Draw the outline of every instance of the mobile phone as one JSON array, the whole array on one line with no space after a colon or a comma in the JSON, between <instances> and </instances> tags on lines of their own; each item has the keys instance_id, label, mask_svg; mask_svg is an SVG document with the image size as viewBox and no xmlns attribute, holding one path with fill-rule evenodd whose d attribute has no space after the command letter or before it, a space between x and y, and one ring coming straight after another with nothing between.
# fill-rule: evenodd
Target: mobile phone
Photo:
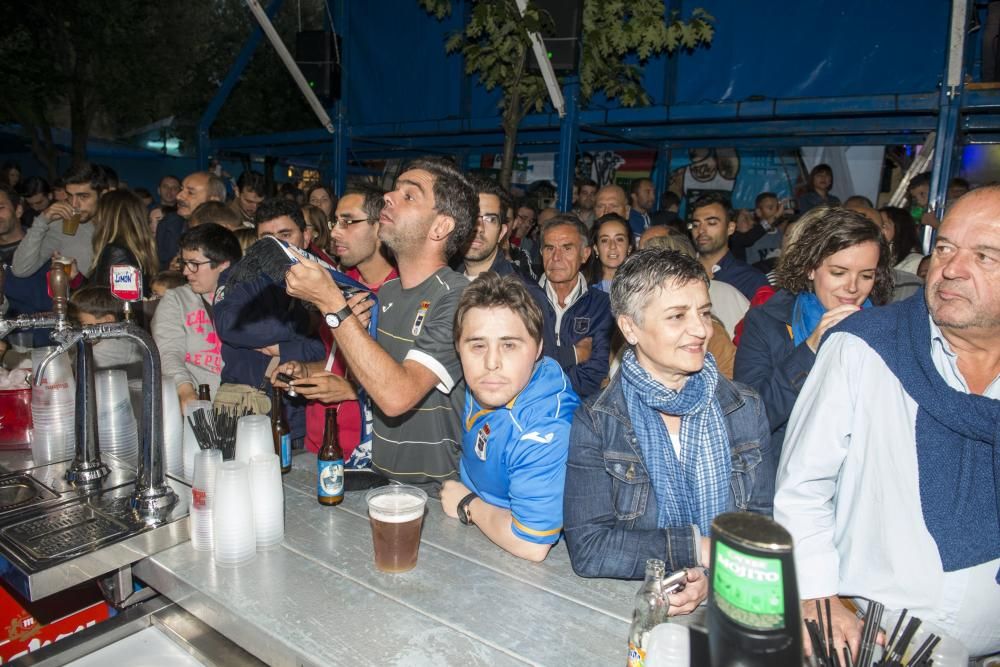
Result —
<instances>
[{"instance_id":1,"label":"mobile phone","mask_svg":"<svg viewBox=\"0 0 1000 667\"><path fill-rule=\"evenodd\" d=\"M686 587L687 581L687 569L681 569L672 573L661 581L662 590L665 595L680 592Z\"/></svg>"}]
</instances>

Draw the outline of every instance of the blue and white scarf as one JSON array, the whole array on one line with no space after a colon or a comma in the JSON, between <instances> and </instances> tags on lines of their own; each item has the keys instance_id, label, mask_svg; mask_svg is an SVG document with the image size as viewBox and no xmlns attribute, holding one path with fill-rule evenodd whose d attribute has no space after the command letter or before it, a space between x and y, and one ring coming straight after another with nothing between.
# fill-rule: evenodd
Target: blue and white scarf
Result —
<instances>
[{"instance_id":1,"label":"blue and white scarf","mask_svg":"<svg viewBox=\"0 0 1000 667\"><path fill-rule=\"evenodd\" d=\"M690 376L680 392L665 387L640 366L633 350L625 351L621 369L624 398L647 470L651 479L658 510L657 523L659 528L697 524L703 534L708 536L713 518L730 509L730 481L732 470L730 444L721 408L716 397L716 389L719 379L717 366L711 354L706 354L704 369ZM681 417L679 461L660 413Z\"/></svg>"}]
</instances>

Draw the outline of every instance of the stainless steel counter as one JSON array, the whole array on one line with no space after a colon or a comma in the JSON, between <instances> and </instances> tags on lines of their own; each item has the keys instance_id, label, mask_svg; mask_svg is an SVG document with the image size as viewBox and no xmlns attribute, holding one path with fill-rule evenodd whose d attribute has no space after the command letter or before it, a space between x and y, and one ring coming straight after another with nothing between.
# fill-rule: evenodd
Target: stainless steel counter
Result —
<instances>
[{"instance_id":1,"label":"stainless steel counter","mask_svg":"<svg viewBox=\"0 0 1000 667\"><path fill-rule=\"evenodd\" d=\"M491 543L479 530L445 517L438 501L429 501L416 570L398 575L383 574L374 569L370 531L362 492L348 494L341 507L324 508L315 501L315 456L303 453L295 457L293 471L285 476L286 532L284 544L235 569L215 566L210 553L197 552L186 542L138 563L134 570L138 577L253 654L271 665L613 665L623 663L633 599L640 582L584 579L573 574L563 542L556 546L544 563L534 564L510 556Z\"/></svg>"}]
</instances>

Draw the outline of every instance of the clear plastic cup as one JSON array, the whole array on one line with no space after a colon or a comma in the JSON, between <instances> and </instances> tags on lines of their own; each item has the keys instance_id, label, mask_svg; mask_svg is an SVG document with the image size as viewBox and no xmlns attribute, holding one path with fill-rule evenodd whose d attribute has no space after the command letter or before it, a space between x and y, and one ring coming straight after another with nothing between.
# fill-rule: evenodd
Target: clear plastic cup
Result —
<instances>
[{"instance_id":1,"label":"clear plastic cup","mask_svg":"<svg viewBox=\"0 0 1000 667\"><path fill-rule=\"evenodd\" d=\"M257 549L265 549L280 544L284 537L284 499L280 468L280 460L276 454L255 455L250 461L250 482L252 496Z\"/></svg>"},{"instance_id":2,"label":"clear plastic cup","mask_svg":"<svg viewBox=\"0 0 1000 667\"><path fill-rule=\"evenodd\" d=\"M235 566L253 559L256 553L256 540L248 464L238 461L226 461L218 466L215 482L215 492L213 500L214 523L213 530L215 563L225 566Z\"/></svg>"},{"instance_id":3,"label":"clear plastic cup","mask_svg":"<svg viewBox=\"0 0 1000 667\"><path fill-rule=\"evenodd\" d=\"M427 494L421 489L406 485L391 485L371 490L366 495L372 533L375 561L375 566L378 570L389 573L399 573L409 571L416 566L420 541L420 536L427 498Z\"/></svg>"},{"instance_id":4,"label":"clear plastic cup","mask_svg":"<svg viewBox=\"0 0 1000 667\"><path fill-rule=\"evenodd\" d=\"M214 511L215 481L218 470L222 463L222 455L221 450L200 450L194 457L194 469L191 495L190 518L190 528L192 545L196 550L209 551L214 550Z\"/></svg>"},{"instance_id":5,"label":"clear plastic cup","mask_svg":"<svg viewBox=\"0 0 1000 667\"><path fill-rule=\"evenodd\" d=\"M164 449L164 464L167 472L176 477L183 475L183 423L179 400L173 378L162 377L162 422Z\"/></svg>"},{"instance_id":6,"label":"clear plastic cup","mask_svg":"<svg viewBox=\"0 0 1000 667\"><path fill-rule=\"evenodd\" d=\"M253 456L259 455L274 454L274 441L269 417L262 415L248 415L239 419L237 423L235 459L248 464Z\"/></svg>"},{"instance_id":7,"label":"clear plastic cup","mask_svg":"<svg viewBox=\"0 0 1000 667\"><path fill-rule=\"evenodd\" d=\"M193 429L188 419L198 410L203 410L212 411L212 404L210 401L198 400L187 402L183 410L184 418L182 446L183 456L183 469L184 479L189 480L193 480L194 470L194 461L196 453L200 451L201 447L196 437Z\"/></svg>"}]
</instances>

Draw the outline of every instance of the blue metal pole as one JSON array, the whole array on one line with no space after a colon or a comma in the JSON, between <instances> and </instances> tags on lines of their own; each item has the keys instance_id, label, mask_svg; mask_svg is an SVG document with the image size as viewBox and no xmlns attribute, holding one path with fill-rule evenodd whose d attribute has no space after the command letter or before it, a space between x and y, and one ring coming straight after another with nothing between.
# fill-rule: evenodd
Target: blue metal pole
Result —
<instances>
[{"instance_id":1,"label":"blue metal pole","mask_svg":"<svg viewBox=\"0 0 1000 667\"><path fill-rule=\"evenodd\" d=\"M335 106L335 121L336 127L333 139L333 185L335 193L338 197L342 196L346 186L349 143L348 105L349 97L350 65L349 49L342 47L340 53L341 62L340 81L340 92L338 100ZM333 28L340 34L348 34L348 0L339 0L336 4L336 15L337 25Z\"/></svg>"},{"instance_id":2,"label":"blue metal pole","mask_svg":"<svg viewBox=\"0 0 1000 667\"><path fill-rule=\"evenodd\" d=\"M217 116L251 59L263 36L263 30L255 23L255 28L245 42L243 47L212 100L199 120L196 133L197 141L197 164L199 169L203 170L207 168L210 145L209 131ZM272 0L265 11L269 19L273 18L285 0Z\"/></svg>"},{"instance_id":3,"label":"blue metal pole","mask_svg":"<svg viewBox=\"0 0 1000 667\"><path fill-rule=\"evenodd\" d=\"M556 168L558 200L558 208L562 211L569 211L572 206L572 192L575 175L575 166L576 146L579 135L579 94L580 86L578 77L574 76L566 79L563 92L566 108L566 115L562 120L560 126L560 141Z\"/></svg>"},{"instance_id":4,"label":"blue metal pole","mask_svg":"<svg viewBox=\"0 0 1000 667\"><path fill-rule=\"evenodd\" d=\"M654 211L661 209L661 203L660 199L663 192L665 192L667 187L670 169L670 152L666 145L662 145L657 152L655 164L651 175L651 179L653 183L655 198Z\"/></svg>"}]
</instances>

